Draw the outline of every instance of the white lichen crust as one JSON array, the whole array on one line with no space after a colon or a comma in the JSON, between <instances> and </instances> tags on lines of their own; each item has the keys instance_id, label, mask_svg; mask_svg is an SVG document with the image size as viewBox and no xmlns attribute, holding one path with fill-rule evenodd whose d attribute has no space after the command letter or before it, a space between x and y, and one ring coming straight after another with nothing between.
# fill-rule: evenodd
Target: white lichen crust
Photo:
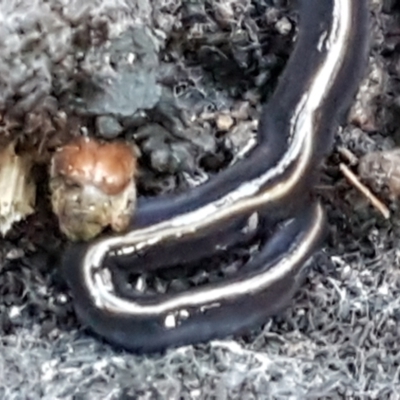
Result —
<instances>
[{"instance_id":1,"label":"white lichen crust","mask_svg":"<svg viewBox=\"0 0 400 400\"><path fill-rule=\"evenodd\" d=\"M31 175L32 165L32 158L28 155L16 155L14 142L0 151L0 233L3 237L9 232L13 224L24 219L34 212L36 192L36 185Z\"/></svg>"}]
</instances>

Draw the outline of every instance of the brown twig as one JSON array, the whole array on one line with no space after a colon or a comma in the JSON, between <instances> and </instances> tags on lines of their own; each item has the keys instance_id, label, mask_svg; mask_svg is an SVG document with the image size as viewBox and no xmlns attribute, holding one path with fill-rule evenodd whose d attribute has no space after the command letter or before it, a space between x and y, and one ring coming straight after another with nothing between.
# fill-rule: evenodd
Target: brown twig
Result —
<instances>
[{"instance_id":1,"label":"brown twig","mask_svg":"<svg viewBox=\"0 0 400 400\"><path fill-rule=\"evenodd\" d=\"M351 184L363 194L371 203L383 216L387 220L390 216L390 212L389 208L370 191L365 185L361 183L359 179L344 163L340 163L339 167L341 171Z\"/></svg>"}]
</instances>

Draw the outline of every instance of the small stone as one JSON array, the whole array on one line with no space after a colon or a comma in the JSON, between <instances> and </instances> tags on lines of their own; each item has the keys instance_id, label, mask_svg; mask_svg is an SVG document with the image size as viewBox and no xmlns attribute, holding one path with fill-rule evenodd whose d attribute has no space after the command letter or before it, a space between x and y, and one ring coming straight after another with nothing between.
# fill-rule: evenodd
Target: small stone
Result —
<instances>
[{"instance_id":1,"label":"small stone","mask_svg":"<svg viewBox=\"0 0 400 400\"><path fill-rule=\"evenodd\" d=\"M275 26L278 32L282 35L287 35L291 32L292 28L292 25L288 18L284 17L277 22Z\"/></svg>"},{"instance_id":2,"label":"small stone","mask_svg":"<svg viewBox=\"0 0 400 400\"><path fill-rule=\"evenodd\" d=\"M231 116L236 119L239 120L245 120L249 118L249 103L247 102L241 101L237 103L236 103L232 111Z\"/></svg>"},{"instance_id":3,"label":"small stone","mask_svg":"<svg viewBox=\"0 0 400 400\"><path fill-rule=\"evenodd\" d=\"M89 116L110 115L121 118L128 118L139 110L148 110L153 108L159 101L161 94L161 86L157 81L157 72L159 63L157 53L157 47L150 32L141 28L135 28L127 31L109 43L90 49L81 64L83 80L80 84L81 97L72 101L80 114ZM100 63L99 69L94 72L92 66L93 62Z\"/></svg>"},{"instance_id":4,"label":"small stone","mask_svg":"<svg viewBox=\"0 0 400 400\"><path fill-rule=\"evenodd\" d=\"M233 118L229 115L225 114L220 114L217 118L216 122L217 126L220 131L227 131L233 126L234 122Z\"/></svg>"},{"instance_id":5,"label":"small stone","mask_svg":"<svg viewBox=\"0 0 400 400\"><path fill-rule=\"evenodd\" d=\"M101 116L96 118L96 130L98 135L106 139L113 139L119 136L122 132L123 128L116 118L109 116Z\"/></svg>"}]
</instances>

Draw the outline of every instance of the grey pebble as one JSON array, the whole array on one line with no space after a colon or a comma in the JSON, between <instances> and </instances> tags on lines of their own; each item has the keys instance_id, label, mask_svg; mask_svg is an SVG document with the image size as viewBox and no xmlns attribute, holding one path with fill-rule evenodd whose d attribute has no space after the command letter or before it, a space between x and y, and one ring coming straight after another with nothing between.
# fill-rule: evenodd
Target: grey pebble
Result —
<instances>
[{"instance_id":1,"label":"grey pebble","mask_svg":"<svg viewBox=\"0 0 400 400\"><path fill-rule=\"evenodd\" d=\"M96 118L96 131L99 136L108 139L113 139L119 136L123 130L123 128L116 118L109 116L100 116Z\"/></svg>"}]
</instances>

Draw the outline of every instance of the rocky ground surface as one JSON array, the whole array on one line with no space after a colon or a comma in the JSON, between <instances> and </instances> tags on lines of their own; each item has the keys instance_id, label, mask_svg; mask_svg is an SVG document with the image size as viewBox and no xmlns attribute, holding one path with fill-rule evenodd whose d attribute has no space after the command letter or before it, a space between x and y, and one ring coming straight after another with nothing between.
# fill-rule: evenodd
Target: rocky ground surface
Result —
<instances>
[{"instance_id":1,"label":"rocky ground surface","mask_svg":"<svg viewBox=\"0 0 400 400\"><path fill-rule=\"evenodd\" d=\"M69 296L58 275L57 260L65 243L49 210L45 168L38 167L39 190L37 212L14 228L0 244L0 399L8 399L257 399L324 399L344 397L354 399L399 399L400 348L398 344L400 312L400 222L396 198L384 192L377 194L390 209L391 217L386 220L343 175L341 163L357 173L356 160L373 151L394 149L400 143L400 8L395 1L371 0L371 45L369 70L346 126L337 133L334 152L324 164L318 192L328 208L329 237L305 283L288 310L245 337L171 350L162 355L137 356L117 350L86 334L76 321ZM120 137L134 141L140 149L139 193L150 196L177 190L182 191L227 167L246 151L256 128L261 103L272 91L290 53L296 29L296 13L290 1L270 0L137 0L93 0L82 2L63 0L0 1L0 108L5 110L1 125L1 140L18 137L24 145L43 148L44 157L82 124L90 134L109 139Z\"/></svg>"}]
</instances>

